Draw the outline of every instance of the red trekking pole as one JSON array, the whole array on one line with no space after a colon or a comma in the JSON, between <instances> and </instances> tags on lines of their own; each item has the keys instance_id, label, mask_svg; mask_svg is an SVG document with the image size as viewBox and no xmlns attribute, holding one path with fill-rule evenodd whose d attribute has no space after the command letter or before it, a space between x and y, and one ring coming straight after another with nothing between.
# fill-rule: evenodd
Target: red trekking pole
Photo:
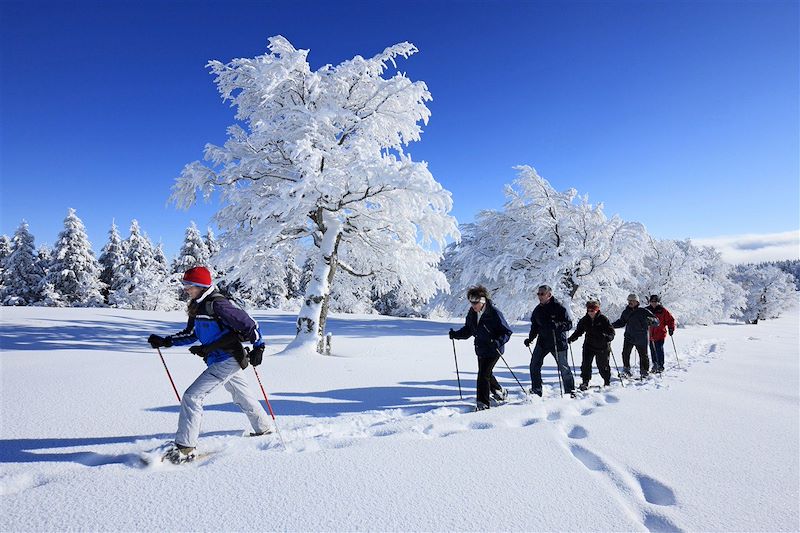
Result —
<instances>
[{"instance_id":1,"label":"red trekking pole","mask_svg":"<svg viewBox=\"0 0 800 533\"><path fill-rule=\"evenodd\" d=\"M165 369L171 384L179 403L181 403L181 399L173 380L167 366L163 356L160 351L160 348L156 348L161 359L163 365Z\"/></svg>"},{"instance_id":2,"label":"red trekking pole","mask_svg":"<svg viewBox=\"0 0 800 533\"><path fill-rule=\"evenodd\" d=\"M268 408L270 414L272 418L275 425L276 431L278 435L282 445L286 451L287 448L278 427L277 423L276 418L272 409L266 393L261 381L260 376L256 369L256 367L251 365L257 378L258 383L260 387Z\"/></svg>"}]
</instances>

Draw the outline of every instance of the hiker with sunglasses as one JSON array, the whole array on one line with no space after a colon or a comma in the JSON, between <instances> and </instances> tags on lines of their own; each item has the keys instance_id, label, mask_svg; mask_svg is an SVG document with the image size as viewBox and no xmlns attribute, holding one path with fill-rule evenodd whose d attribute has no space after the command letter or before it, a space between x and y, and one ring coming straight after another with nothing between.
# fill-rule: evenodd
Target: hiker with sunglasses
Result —
<instances>
[{"instance_id":1,"label":"hiker with sunglasses","mask_svg":"<svg viewBox=\"0 0 800 533\"><path fill-rule=\"evenodd\" d=\"M564 391L570 394L574 393L574 378L567 359L567 333L572 327L572 321L565 307L553 297L551 288L547 285L540 285L537 291L539 303L535 308L531 316L531 327L529 335L524 341L525 346L529 347L533 340L537 339L531 358L530 369L532 384L531 393L542 397L542 383L541 370L545 356L550 353L554 355L564 383Z\"/></svg>"},{"instance_id":2,"label":"hiker with sunglasses","mask_svg":"<svg viewBox=\"0 0 800 533\"><path fill-rule=\"evenodd\" d=\"M501 311L494 307L486 288L480 285L468 288L467 297L470 304L470 308L467 314L464 326L458 330L450 329L449 334L450 339L467 339L474 336L474 347L478 359L477 392L476 410L481 411L490 407L490 394L496 401L501 402L507 398L508 391L501 387L493 374L493 368L504 351L504 346L508 341L513 333Z\"/></svg>"},{"instance_id":3,"label":"hiker with sunglasses","mask_svg":"<svg viewBox=\"0 0 800 533\"><path fill-rule=\"evenodd\" d=\"M582 352L581 375L582 382L579 390L587 390L592 376L592 363L595 359L600 376L604 379L604 386L609 386L611 375L609 360L610 352L610 344L615 336L615 331L608 318L600 312L600 303L596 300L589 300L586 305L586 315L579 320L573 334L568 338L568 342L572 343L585 333L585 337Z\"/></svg>"}]
</instances>

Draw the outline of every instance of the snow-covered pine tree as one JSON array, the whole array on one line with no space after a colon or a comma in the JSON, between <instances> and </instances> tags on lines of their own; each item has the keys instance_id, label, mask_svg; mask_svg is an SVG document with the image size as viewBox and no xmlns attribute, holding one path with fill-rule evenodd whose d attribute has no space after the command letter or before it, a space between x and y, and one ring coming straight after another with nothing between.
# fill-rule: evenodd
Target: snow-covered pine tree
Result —
<instances>
[{"instance_id":1,"label":"snow-covered pine tree","mask_svg":"<svg viewBox=\"0 0 800 533\"><path fill-rule=\"evenodd\" d=\"M8 236L3 234L4 235L0 235L0 294L2 294L3 288L3 273L5 269L5 262L7 258L11 253L12 249L11 241Z\"/></svg>"},{"instance_id":2,"label":"snow-covered pine tree","mask_svg":"<svg viewBox=\"0 0 800 533\"><path fill-rule=\"evenodd\" d=\"M748 264L746 265L738 265L732 275L733 280L741 285L746 293L746 306L742 309L741 317L745 322L756 324L761 320L779 317L781 313L792 306L797 304L798 298L798 293L795 289L795 281L793 276L772 265L760 265Z\"/></svg>"},{"instance_id":3,"label":"snow-covered pine tree","mask_svg":"<svg viewBox=\"0 0 800 533\"><path fill-rule=\"evenodd\" d=\"M448 285L443 275L435 268L441 254L433 246L443 247L447 236L458 236L455 220L448 214L452 205L450 193L434 180L425 163L415 162L403 147L421 137L420 121L426 123L431 113L425 103L432 98L424 82L413 82L401 71L384 78L389 64L418 52L411 43L399 43L368 59L359 57L312 71L307 59L308 50L296 50L284 37L271 37L267 53L252 59L236 59L226 65L216 60L209 63L222 97L237 108L236 123L228 129L229 138L223 146L207 145L205 155L208 165L197 162L187 165L173 187L172 200L185 209L195 202L198 191L207 199L220 188L224 205L215 218L223 233L225 265L239 264L242 268L254 268L259 259L253 250L269 248L280 254L282 245L293 240L311 240L315 249L315 265L297 321L297 336L288 348L321 353L325 311L336 269L344 269L354 275L369 277L384 291L401 286L425 300ZM358 272L349 266L348 261L365 267Z\"/></svg>"},{"instance_id":4,"label":"snow-covered pine tree","mask_svg":"<svg viewBox=\"0 0 800 533\"><path fill-rule=\"evenodd\" d=\"M604 301L623 300L633 279L630 267L646 242L646 232L641 224L625 222L616 216L608 219L603 212L603 204L591 205L586 197L578 197L574 189L558 192L530 166L519 166L517 179L506 190L507 201L501 211L483 211L478 214L476 223L462 226L462 241L448 249L443 267L453 290L450 296L441 296L436 300L452 312L460 313L463 309L466 288L479 282L487 287L508 317L523 318L536 306L535 291L540 284L550 285L559 299L573 306L573 312L580 312L587 298L599 298Z\"/></svg>"},{"instance_id":5,"label":"snow-covered pine tree","mask_svg":"<svg viewBox=\"0 0 800 533\"><path fill-rule=\"evenodd\" d=\"M99 278L104 287L101 290L105 303L109 303L109 293L120 288L121 281L121 277L117 276L124 262L124 252L122 240L116 225L112 220L112 225L108 233L108 240L102 250L98 260L101 270Z\"/></svg>"},{"instance_id":6,"label":"snow-covered pine tree","mask_svg":"<svg viewBox=\"0 0 800 533\"><path fill-rule=\"evenodd\" d=\"M41 283L44 276L44 272L36 254L33 235L29 231L27 222L23 220L12 238L12 251L6 259L3 274L3 289L0 297L3 305L32 305L40 299Z\"/></svg>"},{"instance_id":7,"label":"snow-covered pine tree","mask_svg":"<svg viewBox=\"0 0 800 533\"><path fill-rule=\"evenodd\" d=\"M86 307L97 306L103 304L103 298L100 291L102 287L99 277L100 271L83 224L74 209L70 208L64 222L64 229L59 234L52 255L52 259L45 279L45 283L51 284L55 292L60 296L57 300L68 306Z\"/></svg>"},{"instance_id":8,"label":"snow-covered pine tree","mask_svg":"<svg viewBox=\"0 0 800 533\"><path fill-rule=\"evenodd\" d=\"M183 244L177 256L172 264L172 273L178 273L182 274L191 268L198 266L210 267L210 252L208 246L193 220L186 230Z\"/></svg>"},{"instance_id":9,"label":"snow-covered pine tree","mask_svg":"<svg viewBox=\"0 0 800 533\"><path fill-rule=\"evenodd\" d=\"M166 270L166 261L160 262L156 260L153 246L148 237L142 233L137 220L133 220L130 229L130 236L122 243L125 254L124 262L114 282L118 287L110 292L109 298L110 304L121 308L154 310L171 309L175 308L175 299L161 293L170 290L170 286L164 274Z\"/></svg>"}]
</instances>

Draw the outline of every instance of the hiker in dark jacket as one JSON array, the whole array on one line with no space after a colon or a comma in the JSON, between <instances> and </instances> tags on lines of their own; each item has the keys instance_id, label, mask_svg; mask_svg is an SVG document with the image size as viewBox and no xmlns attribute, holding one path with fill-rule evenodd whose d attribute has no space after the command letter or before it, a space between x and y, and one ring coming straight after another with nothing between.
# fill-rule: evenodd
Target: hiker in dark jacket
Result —
<instances>
[{"instance_id":1,"label":"hiker in dark jacket","mask_svg":"<svg viewBox=\"0 0 800 533\"><path fill-rule=\"evenodd\" d=\"M198 341L201 345L191 346L190 352L203 358L207 367L185 391L182 399L175 441L165 450L164 459L174 463L194 461L201 426L204 400L209 393L222 385L231 395L233 400L248 418L254 430L253 435L262 435L272 431L266 412L249 391L247 382L242 371L249 364L256 366L262 362L264 343L256 322L242 309L236 306L221 294L213 284L210 272L207 268L200 266L187 270L183 278L183 288L191 299L188 305L189 320L186 328L177 334L165 337L153 334L148 339L148 343L154 348L191 345ZM252 342L253 350L247 355L240 340Z\"/></svg>"},{"instance_id":2,"label":"hiker in dark jacket","mask_svg":"<svg viewBox=\"0 0 800 533\"><path fill-rule=\"evenodd\" d=\"M513 333L502 313L493 304L485 287L479 285L468 288L467 295L470 306L464 326L456 331L450 328L449 335L450 339L467 339L474 336L474 345L476 354L478 358L477 397L476 410L488 409L490 405L490 393L495 400L499 402L504 401L507 397L507 390L501 387L493 374L493 369L504 350L504 346L510 339Z\"/></svg>"},{"instance_id":3,"label":"hiker in dark jacket","mask_svg":"<svg viewBox=\"0 0 800 533\"><path fill-rule=\"evenodd\" d=\"M647 377L649 372L649 361L647 352L649 327L658 325L658 320L649 309L640 307L638 297L634 294L628 294L628 306L623 310L619 319L612 324L614 328L625 327L622 356L623 362L623 374L627 377L631 377L630 366L630 355L634 346L639 354L641 379Z\"/></svg>"},{"instance_id":4,"label":"hiker in dark jacket","mask_svg":"<svg viewBox=\"0 0 800 533\"><path fill-rule=\"evenodd\" d=\"M568 339L569 344L575 341L585 332L585 338L582 353L581 376L582 382L580 386L581 390L587 390L592 374L592 363L595 358L599 373L604 381L604 386L609 386L611 374L609 365L610 343L615 338L615 331L607 317L600 312L600 303L595 300L589 300L586 305L586 315L579 320L576 329Z\"/></svg>"},{"instance_id":5,"label":"hiker in dark jacket","mask_svg":"<svg viewBox=\"0 0 800 533\"><path fill-rule=\"evenodd\" d=\"M529 347L532 341L538 337L531 359L530 366L532 385L530 392L542 397L542 385L541 370L545 356L550 353L554 355L563 380L565 392L570 393L574 392L574 378L567 359L567 347L566 332L572 328L572 321L563 305L554 298L550 287L542 284L537 291L539 303L535 308L531 316L531 329L528 337L524 342L525 346Z\"/></svg>"}]
</instances>

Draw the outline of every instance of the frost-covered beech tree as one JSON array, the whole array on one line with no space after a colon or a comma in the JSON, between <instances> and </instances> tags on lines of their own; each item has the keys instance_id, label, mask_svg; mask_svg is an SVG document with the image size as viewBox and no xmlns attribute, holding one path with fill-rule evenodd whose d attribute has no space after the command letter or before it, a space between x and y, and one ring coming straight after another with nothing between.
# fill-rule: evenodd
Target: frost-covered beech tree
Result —
<instances>
[{"instance_id":1,"label":"frost-covered beech tree","mask_svg":"<svg viewBox=\"0 0 800 533\"><path fill-rule=\"evenodd\" d=\"M756 324L760 320L780 317L781 313L798 302L798 293L795 289L795 281L793 276L774 266L749 264L737 266L733 274L733 279L743 287L746 293L746 304L742 310L741 317L746 322Z\"/></svg>"},{"instance_id":2,"label":"frost-covered beech tree","mask_svg":"<svg viewBox=\"0 0 800 533\"><path fill-rule=\"evenodd\" d=\"M100 291L102 287L99 277L100 271L83 224L74 209L70 208L64 222L64 229L59 234L53 251L48 273L45 278L45 283L51 284L53 289L61 298L50 298L54 301L60 300L63 305L84 307L97 306L103 303L103 298Z\"/></svg>"},{"instance_id":3,"label":"frost-covered beech tree","mask_svg":"<svg viewBox=\"0 0 800 533\"><path fill-rule=\"evenodd\" d=\"M586 197L578 197L574 189L558 192L530 166L519 166L517 179L506 190L507 201L501 211L481 211L475 223L462 226L462 241L448 250L444 266L453 289L452 295L441 300L449 310L463 309L464 294L467 287L479 283L484 284L510 317L526 316L536 304L535 291L537 286L544 284L552 286L556 295L568 302L576 302L575 312L587 298L616 299L623 300L633 279L631 268L637 255L641 257L647 234L641 224L625 222L618 217L606 218L602 204L591 205Z\"/></svg>"},{"instance_id":4,"label":"frost-covered beech tree","mask_svg":"<svg viewBox=\"0 0 800 533\"><path fill-rule=\"evenodd\" d=\"M183 244L177 256L173 262L172 269L172 273L183 273L187 270L196 266L210 266L210 251L203 237L200 233L195 223L192 221L190 225L186 230Z\"/></svg>"},{"instance_id":5,"label":"frost-covered beech tree","mask_svg":"<svg viewBox=\"0 0 800 533\"><path fill-rule=\"evenodd\" d=\"M108 240L102 250L98 260L101 270L99 278L103 286L102 291L106 304L108 302L109 293L120 288L122 281L121 275L118 275L124 262L124 252L122 240L116 225L113 221L112 225L108 233Z\"/></svg>"},{"instance_id":6,"label":"frost-covered beech tree","mask_svg":"<svg viewBox=\"0 0 800 533\"><path fill-rule=\"evenodd\" d=\"M3 274L3 291L0 295L3 305L31 305L39 300L42 280L44 276L44 271L37 257L33 236L29 231L27 222L23 220L12 238L12 251L6 259Z\"/></svg>"},{"instance_id":7,"label":"frost-covered beech tree","mask_svg":"<svg viewBox=\"0 0 800 533\"><path fill-rule=\"evenodd\" d=\"M648 248L642 262L635 267L636 276L639 282L631 289L643 298L651 294L658 294L680 324L709 324L719 320L726 319L738 313L744 303L744 290L730 279L731 266L723 262L719 253L710 247L695 247L690 241L660 240L650 238Z\"/></svg>"},{"instance_id":8,"label":"frost-covered beech tree","mask_svg":"<svg viewBox=\"0 0 800 533\"><path fill-rule=\"evenodd\" d=\"M313 242L314 268L297 321L297 335L290 348L321 351L327 303L337 268L368 279L382 293L401 286L425 300L448 285L436 266L441 254L432 247L443 247L446 237L458 235L455 220L448 214L452 204L450 194L435 181L425 163L414 161L403 147L421 138L421 123L426 123L431 113L425 103L432 98L424 82L413 82L401 71L387 72L397 59L409 57L418 50L408 42L395 45L368 59L358 56L334 66L328 65L312 71L307 59L308 51L295 49L283 36L269 38L268 53L251 59L236 59L226 64L214 60L209 63L221 96L236 108L236 124L228 128L228 139L223 146L206 145L205 164L197 161L186 166L173 188L172 200L185 209L195 203L198 192L206 198L219 189L224 206L216 215L217 226L223 230L223 265L254 269L260 257L254 251L268 249L279 255L285 253L284 246L292 241Z\"/></svg>"}]
</instances>

